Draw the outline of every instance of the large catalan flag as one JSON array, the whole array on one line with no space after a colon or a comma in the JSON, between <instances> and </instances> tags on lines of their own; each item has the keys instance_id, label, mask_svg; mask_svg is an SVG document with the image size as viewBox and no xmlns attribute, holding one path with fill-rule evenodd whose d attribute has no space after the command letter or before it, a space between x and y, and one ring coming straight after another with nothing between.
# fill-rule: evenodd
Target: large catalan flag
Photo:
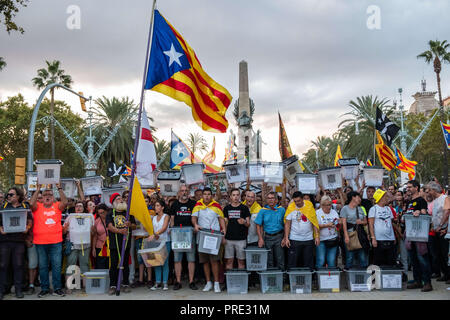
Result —
<instances>
[{"instance_id":1,"label":"large catalan flag","mask_svg":"<svg viewBox=\"0 0 450 320\"><path fill-rule=\"evenodd\" d=\"M225 114L232 98L226 89L209 77L203 69L194 51L174 28L159 12L155 9L152 43L145 88L159 92L187 104L192 110L192 115L197 124L205 131L220 132L226 132L228 124Z\"/></svg>"},{"instance_id":2,"label":"large catalan flag","mask_svg":"<svg viewBox=\"0 0 450 320\"><path fill-rule=\"evenodd\" d=\"M448 149L450 149L450 124L446 124L441 122L441 126L443 131L444 138L446 142Z\"/></svg>"},{"instance_id":3,"label":"large catalan flag","mask_svg":"<svg viewBox=\"0 0 450 320\"><path fill-rule=\"evenodd\" d=\"M397 162L397 158L395 154L388 146L384 144L383 140L380 134L377 129L376 133L378 142L379 143L375 145L377 154L378 154L379 159L384 168L389 171L395 168Z\"/></svg>"},{"instance_id":4,"label":"large catalan flag","mask_svg":"<svg viewBox=\"0 0 450 320\"><path fill-rule=\"evenodd\" d=\"M417 162L415 161L408 160L401 152L397 147L395 155L396 153L397 160L396 167L401 171L408 173L409 179L413 180L415 176L415 165L417 165Z\"/></svg>"}]
</instances>

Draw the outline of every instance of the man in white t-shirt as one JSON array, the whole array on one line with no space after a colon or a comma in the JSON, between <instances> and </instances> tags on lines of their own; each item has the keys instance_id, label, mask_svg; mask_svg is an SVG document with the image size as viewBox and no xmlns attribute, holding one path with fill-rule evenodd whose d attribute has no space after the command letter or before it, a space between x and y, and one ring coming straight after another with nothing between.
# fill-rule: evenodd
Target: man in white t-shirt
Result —
<instances>
[{"instance_id":1,"label":"man in white t-shirt","mask_svg":"<svg viewBox=\"0 0 450 320\"><path fill-rule=\"evenodd\" d=\"M395 266L395 237L392 222L394 218L391 208L387 205L390 201L389 193L378 188L374 194L375 205L370 208L368 216L369 220L369 226L374 252L374 264L379 266L383 265L390 266Z\"/></svg>"},{"instance_id":2,"label":"man in white t-shirt","mask_svg":"<svg viewBox=\"0 0 450 320\"><path fill-rule=\"evenodd\" d=\"M443 274L436 281L448 281L450 278L450 268L448 264L449 241L445 239L445 233L443 236L440 231L443 229L447 229L448 225L445 221L443 225L442 223L444 220L444 206L446 195L442 193L442 188L437 182L431 181L426 186L426 193L434 199L432 203L432 228L435 233L434 235L430 235L430 241L432 245L433 259L433 263L439 266L439 272Z\"/></svg>"}]
</instances>

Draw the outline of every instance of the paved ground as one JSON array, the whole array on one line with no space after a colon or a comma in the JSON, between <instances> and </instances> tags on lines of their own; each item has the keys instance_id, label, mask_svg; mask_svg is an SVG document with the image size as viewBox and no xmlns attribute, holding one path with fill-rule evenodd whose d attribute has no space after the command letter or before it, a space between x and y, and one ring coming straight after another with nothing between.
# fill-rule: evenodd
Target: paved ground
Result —
<instances>
[{"instance_id":1,"label":"paved ground","mask_svg":"<svg viewBox=\"0 0 450 320\"><path fill-rule=\"evenodd\" d=\"M259 289L251 288L247 294L239 295L231 295L226 292L217 293L211 292L205 293L200 290L194 291L190 289L184 284L182 289L175 291L170 286L168 291L152 291L146 288L138 288L132 289L132 292L127 294L123 293L119 296L108 296L107 294L93 295L83 294L80 290L76 290L70 295L63 297L47 296L44 300L151 300L212 300L238 300L242 299L249 300L312 300L316 299L325 300L346 300L350 299L361 300L428 300L450 300L450 290L447 290L450 286L444 282L438 282L433 279L432 284L434 290L427 293L422 293L420 289L412 290L395 291L389 292L377 290L369 292L351 292L344 288L338 293L323 293L315 290L310 294L292 294L288 291L276 294L262 294ZM39 287L35 295L30 296L26 295L24 300L40 300L36 295L39 291ZM13 294L5 296L4 300L17 300ZM408 277L412 278L411 271Z\"/></svg>"}]
</instances>

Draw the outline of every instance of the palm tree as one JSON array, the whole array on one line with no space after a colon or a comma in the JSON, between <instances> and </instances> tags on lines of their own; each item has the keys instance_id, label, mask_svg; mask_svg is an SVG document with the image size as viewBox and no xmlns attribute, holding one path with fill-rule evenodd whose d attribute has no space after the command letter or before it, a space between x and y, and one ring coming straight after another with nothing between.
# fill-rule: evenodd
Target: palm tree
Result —
<instances>
[{"instance_id":1,"label":"palm tree","mask_svg":"<svg viewBox=\"0 0 450 320\"><path fill-rule=\"evenodd\" d=\"M92 110L96 127L94 132L97 141L104 141L110 134L113 129L124 119L124 121L116 134L101 157L103 165L111 161L118 163L122 162L130 164L130 153L134 148L133 134L135 129L136 122L138 114L138 106L133 103L135 102L127 97L118 98L116 97L108 98L104 96L93 101L96 105Z\"/></svg>"},{"instance_id":2,"label":"palm tree","mask_svg":"<svg viewBox=\"0 0 450 320\"><path fill-rule=\"evenodd\" d=\"M156 139L155 149L158 161L158 163L161 161L158 168L161 170L169 170L170 168L170 143L165 140L161 139Z\"/></svg>"},{"instance_id":3,"label":"palm tree","mask_svg":"<svg viewBox=\"0 0 450 320\"><path fill-rule=\"evenodd\" d=\"M0 57L0 71L5 68L7 64L6 63L2 57Z\"/></svg>"},{"instance_id":4,"label":"palm tree","mask_svg":"<svg viewBox=\"0 0 450 320\"><path fill-rule=\"evenodd\" d=\"M53 83L59 83L69 88L73 82L71 76L66 74L64 70L60 68L60 61L56 60L51 62L45 61L48 67L37 70L37 77L33 78L32 81L33 85L39 90L43 89L49 85ZM52 120L51 125L51 153L52 159L55 159L55 152L54 129L54 124ZM54 112L54 87L50 91L51 95L51 99L50 112L53 118Z\"/></svg>"},{"instance_id":5,"label":"palm tree","mask_svg":"<svg viewBox=\"0 0 450 320\"><path fill-rule=\"evenodd\" d=\"M427 50L418 55L417 58L419 59L423 58L428 65L433 61L434 71L436 74L437 83L439 98L440 114L441 122L445 122L442 97L441 90L441 84L440 73L442 69L442 62L446 63L450 63L450 53L449 49L450 44L445 40L441 42L437 40L436 41L430 40L428 44L429 44L429 50ZM448 169L447 150L447 146L444 140L443 143L443 154L444 158L443 169L443 182L446 187L448 184Z\"/></svg>"},{"instance_id":6,"label":"palm tree","mask_svg":"<svg viewBox=\"0 0 450 320\"><path fill-rule=\"evenodd\" d=\"M354 157L356 157L361 161L365 161L374 157L373 153L375 140L374 134L375 132L376 108L378 107L382 112L393 120L392 114L394 110L393 106L388 105L389 101L385 98L380 100L377 96L373 97L369 95L367 96L356 97L356 101L351 100L348 105L352 110L342 115L343 116L351 116L351 117L342 121L338 126L340 128L337 134L344 143L341 147L344 154Z\"/></svg>"},{"instance_id":7,"label":"palm tree","mask_svg":"<svg viewBox=\"0 0 450 320\"><path fill-rule=\"evenodd\" d=\"M200 152L207 151L208 144L207 146L206 139L199 133L189 133L187 140L186 138L186 143L190 149L194 154L198 151Z\"/></svg>"}]
</instances>

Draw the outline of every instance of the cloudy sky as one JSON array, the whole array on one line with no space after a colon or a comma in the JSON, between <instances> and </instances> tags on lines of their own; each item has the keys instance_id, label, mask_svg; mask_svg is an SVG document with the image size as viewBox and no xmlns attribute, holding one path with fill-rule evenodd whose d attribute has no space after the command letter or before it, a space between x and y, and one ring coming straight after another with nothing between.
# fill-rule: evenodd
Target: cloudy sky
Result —
<instances>
[{"instance_id":1,"label":"cloudy sky","mask_svg":"<svg viewBox=\"0 0 450 320\"><path fill-rule=\"evenodd\" d=\"M420 89L420 80L425 76L429 90L436 90L435 78L432 68L416 58L417 54L425 50L429 39L449 40L448 15L450 4L447 0L367 1L355 0L160 0L156 6L193 48L208 74L229 90L234 99L227 114L231 130L238 132L232 114L234 102L238 97L238 66L241 59L248 62L250 95L256 106L254 129L262 129L263 155L266 160L279 161L277 109L281 113L294 153L300 155L310 147L311 141L320 135L329 135L335 131L343 113L349 111L348 102L358 96L370 94L390 99L395 98L399 87L404 89L404 104L407 109L414 100L411 95ZM32 0L27 7L21 9L15 21L26 30L24 34L14 33L8 35L2 26L0 33L0 55L7 61L7 67L0 74L0 101L21 92L30 104L34 104L40 94L30 83L37 69L44 67L44 60L60 60L63 68L75 81L73 88L93 97L129 96L138 103L144 66L146 44L152 0L117 1L112 0ZM192 120L189 107L157 93L147 92L145 106L158 130L155 135L159 138L170 140L170 127L183 139L190 132L202 132ZM203 133L208 142L216 135L216 163L222 162L227 134ZM68 29L67 21L72 15L66 11L75 4L80 10L80 29ZM58 90L56 97L69 103L73 110L84 117L76 97ZM373 11L367 12L370 5L376 5L380 10L379 29L370 29L367 24L373 21ZM442 77L444 97L450 94L450 66L444 66Z\"/></svg>"}]
</instances>

